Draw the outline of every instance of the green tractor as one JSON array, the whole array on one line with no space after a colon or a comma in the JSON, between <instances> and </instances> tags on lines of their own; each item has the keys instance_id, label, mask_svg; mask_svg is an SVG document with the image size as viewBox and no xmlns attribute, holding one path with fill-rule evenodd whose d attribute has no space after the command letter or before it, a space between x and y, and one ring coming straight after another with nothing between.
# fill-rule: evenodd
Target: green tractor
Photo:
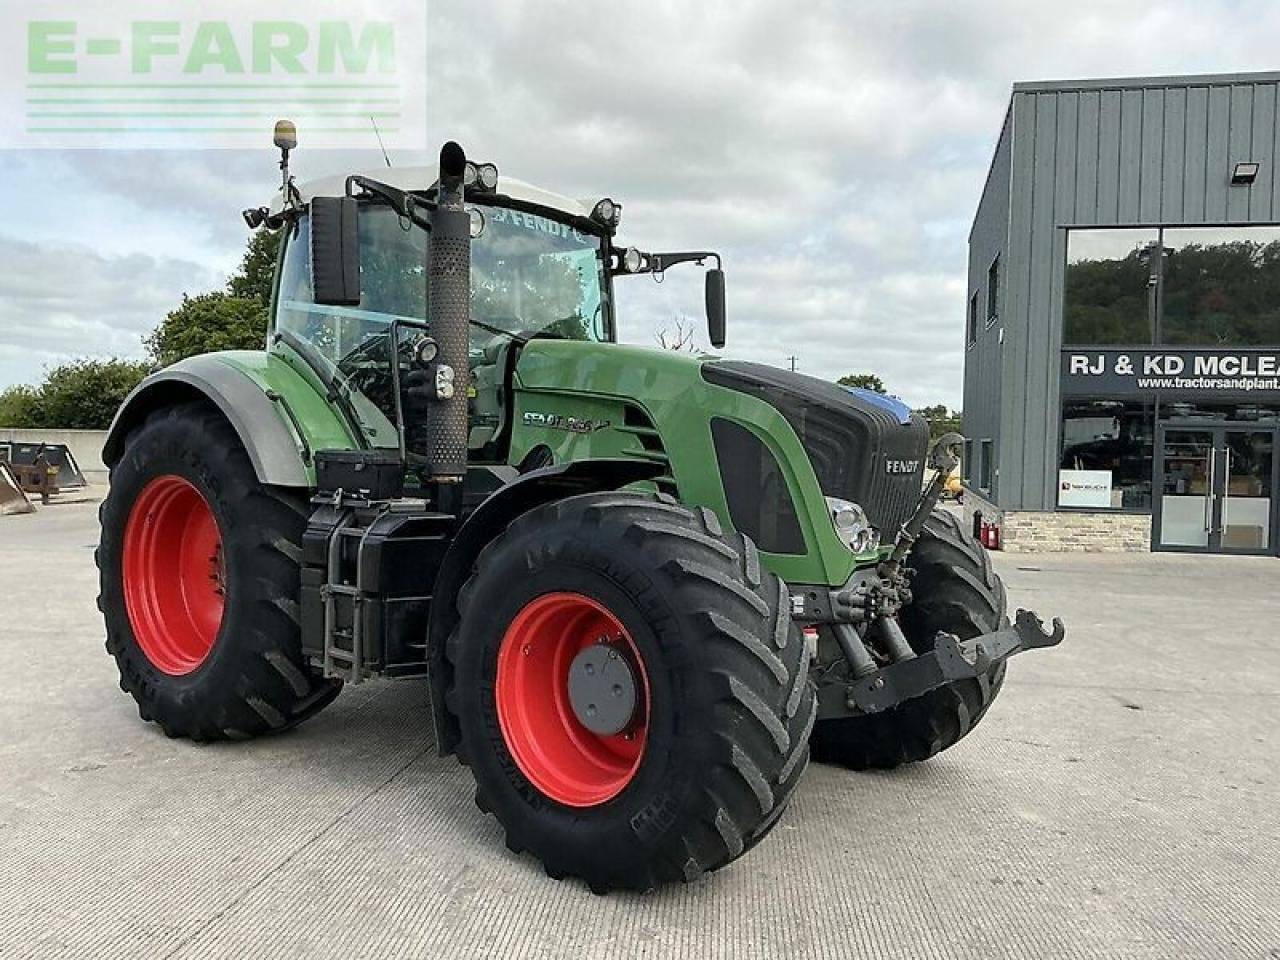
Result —
<instances>
[{"instance_id":1,"label":"green tractor","mask_svg":"<svg viewBox=\"0 0 1280 960\"><path fill-rule=\"evenodd\" d=\"M248 224L283 231L267 348L192 357L149 376L119 409L104 451L111 474L97 556L108 648L142 718L193 741L247 738L292 728L330 704L344 685L376 677L427 678L436 746L471 768L478 806L501 821L510 849L533 853L551 877L579 877L597 892L692 880L741 856L776 825L812 755L858 770L923 760L956 743L980 720L1001 687L1008 655L1061 641L1025 611L1009 624L1003 588L983 550L937 502L962 438L950 434L928 452L926 424L894 401L768 366L617 345L614 282L686 263L704 264L710 342L724 345L724 275L714 252L648 253L614 243L621 207L609 198L587 206L506 178L447 143L437 171L397 168L296 186L287 169L295 135L278 125L284 184L274 205L244 212Z\"/></svg>"}]
</instances>

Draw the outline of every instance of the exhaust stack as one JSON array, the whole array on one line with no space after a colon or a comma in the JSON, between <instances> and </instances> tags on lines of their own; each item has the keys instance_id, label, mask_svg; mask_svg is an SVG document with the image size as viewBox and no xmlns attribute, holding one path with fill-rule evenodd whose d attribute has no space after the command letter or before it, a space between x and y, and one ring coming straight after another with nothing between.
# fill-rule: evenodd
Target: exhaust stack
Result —
<instances>
[{"instance_id":1,"label":"exhaust stack","mask_svg":"<svg viewBox=\"0 0 1280 960\"><path fill-rule=\"evenodd\" d=\"M468 350L470 295L470 219L463 205L463 181L466 164L465 151L452 140L441 148L436 210L432 214L428 258L428 316L431 336L439 346L436 362L436 402L432 405L426 426L429 478L441 484L461 483L466 473L467 455L469 360Z\"/></svg>"}]
</instances>

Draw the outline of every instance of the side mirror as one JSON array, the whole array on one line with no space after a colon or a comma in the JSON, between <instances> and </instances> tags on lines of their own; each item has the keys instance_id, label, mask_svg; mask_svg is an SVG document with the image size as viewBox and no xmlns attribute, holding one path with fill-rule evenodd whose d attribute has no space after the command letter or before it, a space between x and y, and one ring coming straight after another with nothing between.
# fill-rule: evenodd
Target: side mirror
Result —
<instances>
[{"instance_id":1,"label":"side mirror","mask_svg":"<svg viewBox=\"0 0 1280 960\"><path fill-rule=\"evenodd\" d=\"M310 205L310 251L314 302L321 305L346 306L358 306L361 299L357 201L352 197L314 197Z\"/></svg>"},{"instance_id":2,"label":"side mirror","mask_svg":"<svg viewBox=\"0 0 1280 960\"><path fill-rule=\"evenodd\" d=\"M715 348L722 348L726 341L725 292L725 275L721 268L712 268L706 272L705 290L706 312L709 342Z\"/></svg>"}]
</instances>

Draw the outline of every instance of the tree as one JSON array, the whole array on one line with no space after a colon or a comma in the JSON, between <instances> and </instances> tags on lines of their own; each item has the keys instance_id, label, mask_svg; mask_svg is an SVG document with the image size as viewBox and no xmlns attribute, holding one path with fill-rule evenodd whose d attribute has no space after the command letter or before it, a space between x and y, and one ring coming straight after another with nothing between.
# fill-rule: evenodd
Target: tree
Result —
<instances>
[{"instance_id":1,"label":"tree","mask_svg":"<svg viewBox=\"0 0 1280 960\"><path fill-rule=\"evenodd\" d=\"M150 363L116 360L78 359L47 370L43 383L36 391L34 427L54 429L106 429L123 400L150 370Z\"/></svg>"},{"instance_id":2,"label":"tree","mask_svg":"<svg viewBox=\"0 0 1280 960\"><path fill-rule=\"evenodd\" d=\"M261 349L265 341L267 322L267 309L255 299L243 298L218 291L190 297L184 294L182 305L168 314L166 318L144 342L159 365L167 366L187 357L212 351L234 349Z\"/></svg>"},{"instance_id":3,"label":"tree","mask_svg":"<svg viewBox=\"0 0 1280 960\"><path fill-rule=\"evenodd\" d=\"M237 272L230 277L225 290L190 296L184 294L182 304L168 315L144 342L159 365L167 366L199 353L238 349L261 349L265 341L275 268L282 232L260 229L251 235Z\"/></svg>"},{"instance_id":4,"label":"tree","mask_svg":"<svg viewBox=\"0 0 1280 960\"><path fill-rule=\"evenodd\" d=\"M167 316L144 341L157 364L166 366L193 355L226 349L261 349L265 340L275 267L282 232L262 230L252 233L238 269L229 279L225 290L184 297L181 305ZM151 363L114 359L101 360L79 359L49 369L39 386L19 385L0 391L0 426L36 429L106 429L121 401L149 370Z\"/></svg>"},{"instance_id":5,"label":"tree","mask_svg":"<svg viewBox=\"0 0 1280 960\"><path fill-rule=\"evenodd\" d=\"M678 315L674 320L674 331L672 333L666 326L656 332L656 339L662 349L679 352L698 353L694 336L694 325Z\"/></svg>"},{"instance_id":6,"label":"tree","mask_svg":"<svg viewBox=\"0 0 1280 960\"><path fill-rule=\"evenodd\" d=\"M251 235L238 272L229 278L227 292L233 297L256 300L266 309L270 304L274 276L283 230L272 231L260 228Z\"/></svg>"},{"instance_id":7,"label":"tree","mask_svg":"<svg viewBox=\"0 0 1280 960\"><path fill-rule=\"evenodd\" d=\"M871 390L877 393L886 394L887 392L883 382L879 376L871 373L862 373L843 376L837 381L840 385Z\"/></svg>"},{"instance_id":8,"label":"tree","mask_svg":"<svg viewBox=\"0 0 1280 960\"><path fill-rule=\"evenodd\" d=\"M944 434L950 432L960 432L962 417L962 411L949 411L945 404L937 404L916 409L912 412L922 417L928 422L931 441L935 441Z\"/></svg>"},{"instance_id":9,"label":"tree","mask_svg":"<svg viewBox=\"0 0 1280 960\"><path fill-rule=\"evenodd\" d=\"M0 391L0 427L19 428L32 428L37 426L38 412L38 391L29 385L19 384Z\"/></svg>"}]
</instances>

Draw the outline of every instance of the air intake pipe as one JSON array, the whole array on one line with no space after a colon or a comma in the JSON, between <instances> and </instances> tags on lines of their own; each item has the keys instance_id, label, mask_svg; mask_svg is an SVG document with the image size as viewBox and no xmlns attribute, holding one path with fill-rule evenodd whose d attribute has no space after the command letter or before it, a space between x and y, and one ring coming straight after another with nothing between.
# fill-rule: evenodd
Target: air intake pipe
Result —
<instances>
[{"instance_id":1,"label":"air intake pipe","mask_svg":"<svg viewBox=\"0 0 1280 960\"><path fill-rule=\"evenodd\" d=\"M435 400L427 417L426 432L429 479L441 484L459 484L465 476L467 465L470 293L470 219L464 208L463 186L466 158L463 148L452 140L441 148L436 207L432 214L428 259L428 317L431 338L439 345L435 363Z\"/></svg>"}]
</instances>

